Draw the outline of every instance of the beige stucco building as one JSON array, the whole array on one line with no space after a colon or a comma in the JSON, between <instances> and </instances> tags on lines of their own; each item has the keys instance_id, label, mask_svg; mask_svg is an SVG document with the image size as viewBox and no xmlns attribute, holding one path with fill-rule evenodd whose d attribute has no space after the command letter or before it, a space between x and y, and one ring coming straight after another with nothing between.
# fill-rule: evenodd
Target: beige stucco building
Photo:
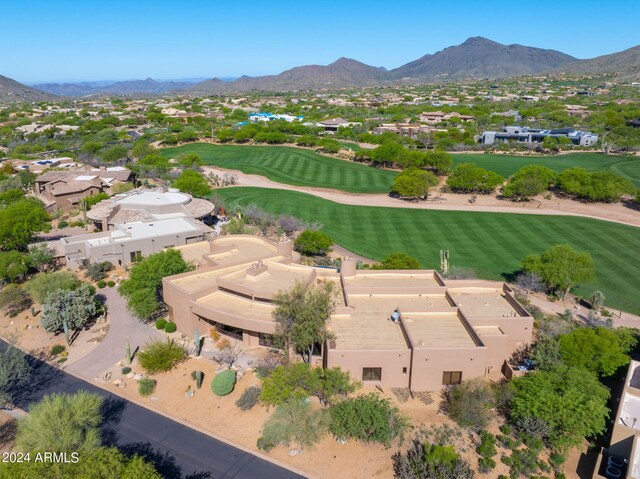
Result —
<instances>
[{"instance_id":1,"label":"beige stucco building","mask_svg":"<svg viewBox=\"0 0 640 479\"><path fill-rule=\"evenodd\" d=\"M640 479L640 361L631 361L628 370L622 394L619 400L618 409L614 420L611 435L610 446L601 450L596 463L593 478L615 478Z\"/></svg>"},{"instance_id":2,"label":"beige stucco building","mask_svg":"<svg viewBox=\"0 0 640 479\"><path fill-rule=\"evenodd\" d=\"M87 213L87 217L103 231L96 233L65 237L60 240L61 247L64 252L67 265L71 267L78 267L85 261L94 262L109 261L115 264L124 265L169 247L191 244L207 240L214 236L214 232L206 223L215 207L211 202L193 197L174 189L159 188L155 189L138 189L116 195L97 204Z\"/></svg>"},{"instance_id":3,"label":"beige stucco building","mask_svg":"<svg viewBox=\"0 0 640 479\"><path fill-rule=\"evenodd\" d=\"M198 262L199 268L195 271L164 278L163 293L171 318L182 332L193 338L195 328L205 335L213 325L222 333L237 337L248 347L268 346L275 329L272 300L277 291L289 289L297 280L308 284L328 282L334 283L336 305L328 326L335 338L321 347L315 363L348 370L353 378L387 387L407 387L414 391L437 390L442 386L500 371L503 362L520 346L531 341L533 319L515 299L514 293L506 284L487 281L446 281L434 270L357 270L354 259L344 258L340 270L298 265L299 257L288 240L274 243L252 236L225 236L206 242L180 247L185 259Z\"/></svg>"}]
</instances>

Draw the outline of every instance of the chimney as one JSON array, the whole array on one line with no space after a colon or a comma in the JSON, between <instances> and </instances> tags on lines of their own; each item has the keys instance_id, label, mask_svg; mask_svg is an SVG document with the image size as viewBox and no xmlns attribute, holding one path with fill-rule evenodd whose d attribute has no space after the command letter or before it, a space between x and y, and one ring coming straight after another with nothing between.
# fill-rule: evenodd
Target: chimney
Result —
<instances>
[{"instance_id":1,"label":"chimney","mask_svg":"<svg viewBox=\"0 0 640 479\"><path fill-rule=\"evenodd\" d=\"M341 261L340 272L343 277L352 277L356 275L356 260L347 256L344 256Z\"/></svg>"},{"instance_id":2,"label":"chimney","mask_svg":"<svg viewBox=\"0 0 640 479\"><path fill-rule=\"evenodd\" d=\"M283 236L278 243L278 254L286 258L291 258L293 250L293 244L291 240Z\"/></svg>"}]
</instances>

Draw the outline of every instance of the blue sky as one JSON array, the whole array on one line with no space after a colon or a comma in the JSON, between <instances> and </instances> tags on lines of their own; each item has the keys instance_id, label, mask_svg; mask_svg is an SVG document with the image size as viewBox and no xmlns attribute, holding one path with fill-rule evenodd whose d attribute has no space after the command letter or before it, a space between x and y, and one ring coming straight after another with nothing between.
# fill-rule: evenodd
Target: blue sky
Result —
<instances>
[{"instance_id":1,"label":"blue sky","mask_svg":"<svg viewBox=\"0 0 640 479\"><path fill-rule=\"evenodd\" d=\"M0 74L25 82L85 80L116 80L152 77L157 79L274 74L301 64L327 64L344 55L372 65L392 68L478 35L503 43L516 43L544 48L554 48L582 59L618 51L640 44L640 0L585 0L570 2L538 0L534 2L476 1L465 0L401 2L370 0L272 1L182 0L116 0L0 0Z\"/></svg>"}]
</instances>

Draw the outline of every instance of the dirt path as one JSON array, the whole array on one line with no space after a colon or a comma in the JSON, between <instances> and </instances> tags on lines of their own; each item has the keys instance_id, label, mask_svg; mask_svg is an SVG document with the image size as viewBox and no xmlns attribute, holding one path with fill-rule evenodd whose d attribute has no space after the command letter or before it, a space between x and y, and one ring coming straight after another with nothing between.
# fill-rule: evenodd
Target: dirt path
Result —
<instances>
[{"instance_id":1,"label":"dirt path","mask_svg":"<svg viewBox=\"0 0 640 479\"><path fill-rule=\"evenodd\" d=\"M540 215L560 215L586 217L640 227L640 215L638 211L622 203L610 204L586 204L575 201L555 198L549 199L537 198L533 201L522 203L500 200L493 196L478 195L474 203L469 202L471 195L465 195L441 193L423 202L409 202L393 198L385 194L360 194L328 189L288 185L272 181L263 176L243 173L239 171L210 166L204 166L205 172L221 176L227 173L236 174L238 181L237 186L246 186L279 189L306 193L341 204L360 206L370 206L417 209L461 211L470 211L535 214Z\"/></svg>"}]
</instances>

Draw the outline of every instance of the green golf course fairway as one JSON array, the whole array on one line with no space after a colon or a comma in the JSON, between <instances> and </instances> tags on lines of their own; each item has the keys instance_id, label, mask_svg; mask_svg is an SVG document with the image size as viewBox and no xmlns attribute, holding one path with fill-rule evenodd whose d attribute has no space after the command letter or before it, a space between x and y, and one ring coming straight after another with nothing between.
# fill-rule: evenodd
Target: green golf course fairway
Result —
<instances>
[{"instance_id":1,"label":"green golf course fairway","mask_svg":"<svg viewBox=\"0 0 640 479\"><path fill-rule=\"evenodd\" d=\"M269 146L214 145L203 143L194 143L178 147L159 150L162 155L168 158L174 158L187 153L197 153L206 164L224 168L240 170L244 173L262 175L273 181L293 185L335 189L356 193L388 193L396 173L356 163L321 155L310 150L290 147Z\"/></svg>"},{"instance_id":2,"label":"green golf course fairway","mask_svg":"<svg viewBox=\"0 0 640 479\"><path fill-rule=\"evenodd\" d=\"M471 154L453 154L454 166L463 163L474 163L486 169L497 172L507 178L525 165L535 164L545 166L555 171L560 172L571 167L580 167L590 170L609 170L626 178L633 182L636 186L640 187L640 157L634 157L608 156L596 153L581 152L563 155L551 156L518 156L475 153Z\"/></svg>"},{"instance_id":3,"label":"green golf course fairway","mask_svg":"<svg viewBox=\"0 0 640 479\"><path fill-rule=\"evenodd\" d=\"M605 305L640 314L640 296L637 291L638 279L640 275L640 228L585 218L519 214L423 210L343 205L302 193L272 189L233 187L215 190L229 212L237 205L244 206L254 204L276 215L286 214L295 216L308 222L318 221L335 242L355 253L379 260L390 252L402 251L416 257L424 268L436 268L439 264L439 249L450 250L452 266L468 267L474 269L480 278L499 280L518 269L521 258L532 253L540 253L552 245L566 243L578 250L590 252L596 265L596 280L578 287L576 292L588 298L594 290L601 290L606 296Z\"/></svg>"}]
</instances>

